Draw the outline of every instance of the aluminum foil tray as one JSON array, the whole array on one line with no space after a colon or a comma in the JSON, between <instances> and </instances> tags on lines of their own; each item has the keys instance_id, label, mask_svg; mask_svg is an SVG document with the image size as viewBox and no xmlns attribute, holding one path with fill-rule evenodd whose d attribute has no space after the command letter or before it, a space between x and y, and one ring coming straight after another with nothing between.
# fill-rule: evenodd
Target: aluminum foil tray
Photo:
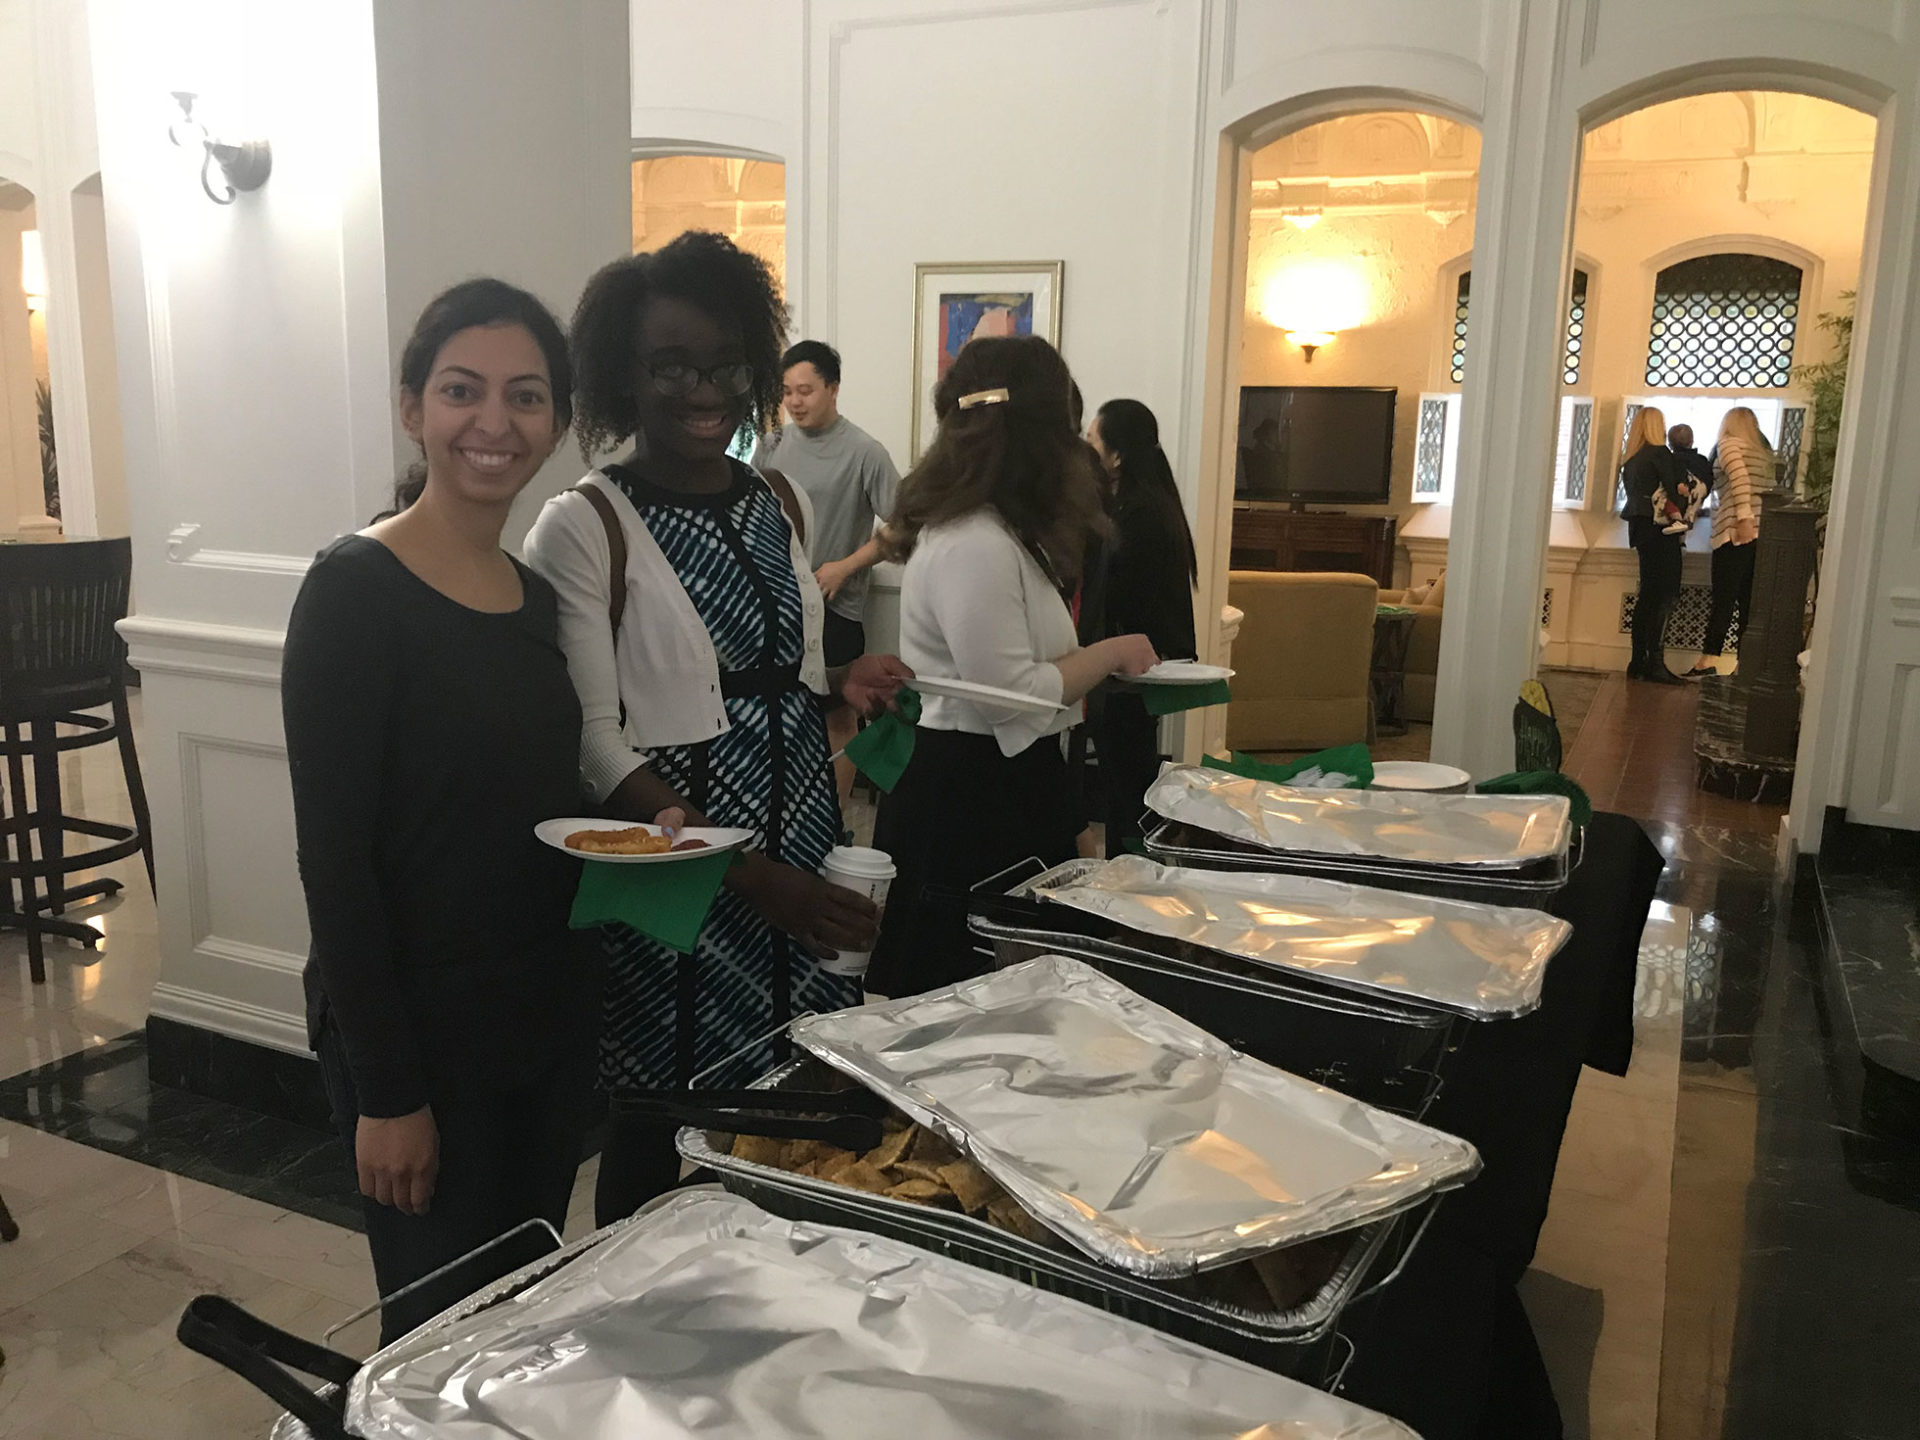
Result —
<instances>
[{"instance_id":1,"label":"aluminum foil tray","mask_svg":"<svg viewBox=\"0 0 1920 1440\"><path fill-rule=\"evenodd\" d=\"M1135 1435L1167 1440L1232 1440L1267 1434L1301 1440L1417 1440L1400 1423L1299 1384L999 1276L872 1235L778 1219L729 1194L694 1190L681 1194L559 1272L477 1313L424 1327L369 1359L350 1389L346 1424L369 1440L620 1440L643 1433L651 1440L1073 1440Z\"/></svg>"},{"instance_id":2,"label":"aluminum foil tray","mask_svg":"<svg viewBox=\"0 0 1920 1440\"><path fill-rule=\"evenodd\" d=\"M1362 1103L1248 1057L1078 960L1050 955L921 996L801 1019L792 1026L793 1039L966 1151L1037 1219L1095 1258L1133 1274L1157 1278L1186 1275L1402 1212L1478 1172L1478 1153L1464 1141Z\"/></svg>"},{"instance_id":3,"label":"aluminum foil tray","mask_svg":"<svg viewBox=\"0 0 1920 1440\"><path fill-rule=\"evenodd\" d=\"M1146 793L1146 804L1154 813L1246 844L1299 855L1430 866L1512 869L1558 859L1563 869L1571 838L1571 809L1566 797L1432 794L1415 792L1295 789L1199 766L1168 768Z\"/></svg>"},{"instance_id":4,"label":"aluminum foil tray","mask_svg":"<svg viewBox=\"0 0 1920 1440\"><path fill-rule=\"evenodd\" d=\"M900 1239L1093 1306L1311 1383L1324 1377L1325 1346L1344 1307L1393 1242L1405 1244L1396 1227L1415 1223L1416 1216L1362 1227L1345 1235L1345 1255L1321 1288L1290 1310L1254 1310L1174 1289L1095 1262L1055 1235L1040 1243L1002 1229L976 1217L863 1191L734 1156L731 1135L688 1127L678 1132L678 1150L689 1163L715 1173L723 1185L773 1213L792 1219L844 1225ZM855 1083L808 1054L779 1067L755 1084L771 1088L830 1089Z\"/></svg>"},{"instance_id":5,"label":"aluminum foil tray","mask_svg":"<svg viewBox=\"0 0 1920 1440\"><path fill-rule=\"evenodd\" d=\"M1230 872L1170 867L1131 854L1034 893L1045 900L1106 918L1140 933L1176 939L1387 998L1419 1001L1481 1020L1523 1015L1538 1007L1548 962L1572 936L1570 923L1539 911L1472 904L1289 874Z\"/></svg>"}]
</instances>

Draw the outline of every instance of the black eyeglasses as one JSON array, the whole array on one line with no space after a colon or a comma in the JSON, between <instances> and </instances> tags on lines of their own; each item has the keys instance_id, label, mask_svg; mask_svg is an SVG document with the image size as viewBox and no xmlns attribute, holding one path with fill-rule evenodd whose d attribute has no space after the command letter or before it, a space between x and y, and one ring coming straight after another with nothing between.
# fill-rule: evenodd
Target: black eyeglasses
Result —
<instances>
[{"instance_id":1,"label":"black eyeglasses","mask_svg":"<svg viewBox=\"0 0 1920 1440\"><path fill-rule=\"evenodd\" d=\"M755 377L752 365L741 360L703 368L680 362L669 362L656 365L641 359L638 364L649 375L653 389L662 396L680 398L692 393L703 382L710 383L723 397L736 398L747 395L753 389Z\"/></svg>"}]
</instances>

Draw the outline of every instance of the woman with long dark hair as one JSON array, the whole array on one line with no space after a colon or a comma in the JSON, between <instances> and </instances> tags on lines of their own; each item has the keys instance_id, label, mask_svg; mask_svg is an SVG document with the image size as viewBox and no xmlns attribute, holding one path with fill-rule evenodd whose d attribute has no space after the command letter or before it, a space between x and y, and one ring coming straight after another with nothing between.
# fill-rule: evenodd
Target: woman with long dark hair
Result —
<instances>
[{"instance_id":1,"label":"woman with long dark hair","mask_svg":"<svg viewBox=\"0 0 1920 1440\"><path fill-rule=\"evenodd\" d=\"M527 539L527 559L559 592L560 633L585 719L576 741L583 780L608 815L641 820L675 806L694 824L750 828L760 841L729 874L690 956L620 925L603 928L610 960L599 1078L607 1090L649 1092L686 1088L694 1074L732 1059L714 1083L752 1079L775 1053L766 1037L798 1013L859 1003L859 983L818 965L838 949L868 949L878 917L869 899L824 880L819 871L843 831L826 741L826 707L848 702L864 713L880 707L903 675L895 658L871 654L837 670L823 664L824 603L806 552L810 513L802 490L729 456L736 435L763 431L780 405L786 313L768 266L717 233L690 231L656 252L616 260L590 279L573 317L577 434L588 458L631 441L629 452L547 503ZM673 1125L615 1113L601 1156L595 1215L605 1225L678 1182Z\"/></svg>"},{"instance_id":2,"label":"woman with long dark hair","mask_svg":"<svg viewBox=\"0 0 1920 1440\"><path fill-rule=\"evenodd\" d=\"M892 856L897 869L868 978L868 989L887 996L916 993L979 973L965 918L965 891L970 885L1030 855L1054 864L1073 857L1081 825L1061 736L1079 720L1079 701L1111 674L1139 674L1155 662L1153 647L1143 634L1118 635L1080 647L1067 601L1080 579L1089 538L1105 527L1093 458L1070 423L1070 376L1059 354L1040 337L978 339L965 346L935 390L938 435L903 485L887 534L896 558L905 558L900 617L901 655L917 675L970 682L1020 693L1058 709L1010 710L990 702L925 696L912 759L876 818L875 845Z\"/></svg>"},{"instance_id":3,"label":"woman with long dark hair","mask_svg":"<svg viewBox=\"0 0 1920 1440\"><path fill-rule=\"evenodd\" d=\"M360 1189L379 1292L391 1294L530 1218L563 1224L581 1152L590 1070L582 1064L598 1021L599 961L567 928L578 865L533 838L537 822L577 812L579 708L558 643L555 593L498 545L511 504L559 443L571 416L571 370L562 328L536 297L495 279L457 285L427 305L400 359L400 413L423 458L397 486L395 512L319 552L294 603L284 650L282 693L298 850L312 938L305 979L310 1036ZM383 1344L532 1255L502 1248L384 1311Z\"/></svg>"},{"instance_id":4,"label":"woman with long dark hair","mask_svg":"<svg viewBox=\"0 0 1920 1440\"><path fill-rule=\"evenodd\" d=\"M1157 421L1149 407L1134 399L1114 399L1101 406L1089 428L1088 440L1111 480L1109 508L1114 530L1106 558L1104 626L1107 634L1143 633L1162 657L1192 657L1196 655L1192 596L1198 573L1195 548L1171 468L1159 442ZM1139 694L1107 687L1090 716L1105 814L1106 854L1118 856L1139 840L1144 795L1158 771L1157 720L1148 713Z\"/></svg>"}]
</instances>

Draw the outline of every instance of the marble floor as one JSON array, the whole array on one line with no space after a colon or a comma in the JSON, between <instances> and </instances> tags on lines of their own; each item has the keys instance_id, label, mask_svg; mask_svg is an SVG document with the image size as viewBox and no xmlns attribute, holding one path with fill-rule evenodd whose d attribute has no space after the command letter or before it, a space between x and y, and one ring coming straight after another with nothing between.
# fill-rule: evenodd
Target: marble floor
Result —
<instances>
[{"instance_id":1,"label":"marble floor","mask_svg":"<svg viewBox=\"0 0 1920 1440\"><path fill-rule=\"evenodd\" d=\"M1847 1135L1828 1102L1811 947L1772 876L1779 811L1701 796L1689 783L1690 694L1612 680L1600 687L1566 763L1601 805L1641 817L1671 862L1641 951L1636 1056L1627 1077L1583 1076L1558 1169L1549 1219L1523 1290L1572 1436L1612 1440L1761 1440L1775 1436L1912 1437L1920 1396L1911 1356L1920 1349L1920 1197L1894 1204L1857 1191L1841 1158ZM186 1097L143 1084L140 1033L159 963L153 905L139 870L122 866L125 893L98 909L99 949L52 945L46 986L30 986L20 939L0 934L0 1184L23 1234L0 1251L0 1437L265 1436L273 1406L175 1342L172 1328L190 1296L215 1289L294 1331L316 1338L374 1297L345 1179L318 1132L251 1131L219 1149L207 1131L236 1128ZM97 751L68 761L74 807L109 817L125 809L116 766ZM569 1233L589 1227L593 1161L577 1188ZM361 1321L335 1342L355 1354L372 1347L373 1324Z\"/></svg>"}]
</instances>

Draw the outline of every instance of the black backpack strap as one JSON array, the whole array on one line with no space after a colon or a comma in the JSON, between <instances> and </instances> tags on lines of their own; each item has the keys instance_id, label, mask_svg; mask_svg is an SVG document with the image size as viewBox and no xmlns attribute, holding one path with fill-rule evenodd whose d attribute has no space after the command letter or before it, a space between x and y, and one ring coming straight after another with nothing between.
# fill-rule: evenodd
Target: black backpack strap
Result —
<instances>
[{"instance_id":1,"label":"black backpack strap","mask_svg":"<svg viewBox=\"0 0 1920 1440\"><path fill-rule=\"evenodd\" d=\"M804 552L808 542L803 512L791 481L780 470L764 469L759 471L777 497Z\"/></svg>"}]
</instances>

